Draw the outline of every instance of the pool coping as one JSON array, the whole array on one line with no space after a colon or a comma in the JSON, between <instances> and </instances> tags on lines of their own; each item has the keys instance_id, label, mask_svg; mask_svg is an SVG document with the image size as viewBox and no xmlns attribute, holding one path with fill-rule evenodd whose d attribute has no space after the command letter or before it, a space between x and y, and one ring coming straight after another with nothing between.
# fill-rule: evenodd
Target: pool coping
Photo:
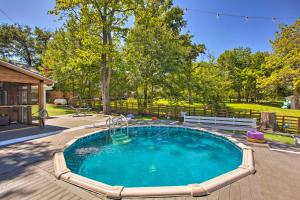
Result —
<instances>
[{"instance_id":1,"label":"pool coping","mask_svg":"<svg viewBox=\"0 0 300 200\"><path fill-rule=\"evenodd\" d=\"M243 158L242 159L242 163L238 168L216 177L201 183L197 183L181 186L170 186L148 187L135 187L113 186L97 181L81 176L72 172L67 167L63 152L68 147L77 141L77 140L100 132L98 131L91 132L74 138L64 145L64 147L61 151L54 153L54 170L56 178L93 192L103 194L112 199L120 199L123 197L155 197L178 196L203 196L208 195L212 192L232 183L255 172L254 159L252 148L240 142L228 135L198 127L192 127L180 125L133 125L132 127L154 126L165 127L175 127L188 128L188 129L204 131L214 135L224 137L239 147L242 151ZM109 129L105 128L100 130L101 132Z\"/></svg>"}]
</instances>

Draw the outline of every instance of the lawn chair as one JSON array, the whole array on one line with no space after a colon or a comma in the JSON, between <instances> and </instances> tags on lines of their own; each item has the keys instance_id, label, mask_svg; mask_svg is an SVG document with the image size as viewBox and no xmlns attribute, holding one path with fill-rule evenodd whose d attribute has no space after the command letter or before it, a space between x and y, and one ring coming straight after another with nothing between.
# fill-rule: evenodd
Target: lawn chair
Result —
<instances>
[{"instance_id":1,"label":"lawn chair","mask_svg":"<svg viewBox=\"0 0 300 200\"><path fill-rule=\"evenodd\" d=\"M70 104L69 106L71 109L76 111L73 115L73 117L86 116L89 114L92 108L89 106L88 105L82 106L83 102L81 97L80 96L70 99ZM71 104L73 103L75 103L71 101L79 101L79 105L78 107Z\"/></svg>"}]
</instances>

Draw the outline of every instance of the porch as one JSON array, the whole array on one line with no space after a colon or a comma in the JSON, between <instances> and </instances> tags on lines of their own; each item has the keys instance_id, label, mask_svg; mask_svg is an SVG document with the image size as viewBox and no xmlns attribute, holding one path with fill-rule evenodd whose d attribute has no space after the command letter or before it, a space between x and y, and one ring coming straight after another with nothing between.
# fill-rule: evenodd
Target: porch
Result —
<instances>
[{"instance_id":1,"label":"porch","mask_svg":"<svg viewBox=\"0 0 300 200\"><path fill-rule=\"evenodd\" d=\"M38 117L42 111L45 112L45 85L49 85L54 84L54 81L42 76L37 73L23 68L19 66L8 63L0 60L0 125L5 127L0 129L4 129L5 130L14 128L23 127L23 125L33 125L32 116L32 105L38 105L39 109ZM44 126L44 122L43 117L39 117L38 126Z\"/></svg>"}]
</instances>

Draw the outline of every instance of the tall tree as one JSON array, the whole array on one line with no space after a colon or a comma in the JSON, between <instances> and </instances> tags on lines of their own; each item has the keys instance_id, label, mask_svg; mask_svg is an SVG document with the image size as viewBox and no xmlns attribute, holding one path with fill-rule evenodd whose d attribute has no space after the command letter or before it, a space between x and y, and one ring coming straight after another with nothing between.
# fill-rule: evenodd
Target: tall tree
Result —
<instances>
[{"instance_id":1,"label":"tall tree","mask_svg":"<svg viewBox=\"0 0 300 200\"><path fill-rule=\"evenodd\" d=\"M262 81L262 85L266 87L275 86L287 86L292 88L294 97L296 99L295 103L294 108L299 108L300 88L300 20L297 20L295 23L289 26L285 25L280 25L280 32L276 33L276 37L272 44L273 51L271 55L266 59L266 68L272 71L271 75L267 77Z\"/></svg>"},{"instance_id":2,"label":"tall tree","mask_svg":"<svg viewBox=\"0 0 300 200\"><path fill-rule=\"evenodd\" d=\"M223 70L218 67L212 60L207 62L194 63L194 72L191 78L194 82L193 89L194 87L194 98L196 102L200 102L206 106L217 109L225 106L225 101L228 97L228 91L230 88L230 81L228 78L228 74Z\"/></svg>"},{"instance_id":3,"label":"tall tree","mask_svg":"<svg viewBox=\"0 0 300 200\"><path fill-rule=\"evenodd\" d=\"M47 67L49 71L49 75L55 80L57 80L57 84L55 84L56 89L63 91L73 91L73 96L78 93L83 98L91 98L95 96L99 96L99 69L97 66L100 60L98 55L102 48L100 41L97 40L98 36L93 34L89 34L89 31L81 28L82 24L78 22L72 16L62 28L58 29L53 35L53 39L48 42L47 49L43 55L43 66Z\"/></svg>"},{"instance_id":4,"label":"tall tree","mask_svg":"<svg viewBox=\"0 0 300 200\"><path fill-rule=\"evenodd\" d=\"M164 1L148 1L137 10L134 26L129 32L125 45L125 51L127 64L132 75L130 79L135 86L137 96L142 98L145 108L149 100L153 100L154 96L160 95L163 97L179 97L178 95L184 88L179 91L177 86L171 80L177 77L175 74L183 73L185 68L192 65L192 61L197 57L198 53L204 49L203 44L201 47L191 43L191 36L188 34L181 35L181 31L186 23L183 17L184 12L181 8L174 6L170 0Z\"/></svg>"},{"instance_id":5,"label":"tall tree","mask_svg":"<svg viewBox=\"0 0 300 200\"><path fill-rule=\"evenodd\" d=\"M0 58L7 60L14 60L18 62L32 66L39 66L41 62L41 56L46 47L47 43L51 37L51 33L50 32L37 27L33 30L29 26L11 25L4 24L0 26Z\"/></svg>"},{"instance_id":6,"label":"tall tree","mask_svg":"<svg viewBox=\"0 0 300 200\"><path fill-rule=\"evenodd\" d=\"M124 30L123 28L125 23L136 7L137 1L131 0L75 0L77 1L69 0L56 0L56 6L52 13L59 14L62 16L68 15L69 17L73 17L82 23L82 27L87 30L92 30L91 34L99 35L98 36L97 40L101 42L102 46L102 50L99 53L100 60L99 65L99 71L101 78L101 90L102 94L103 110L105 114L110 114L110 99L109 90L111 77L111 73L113 62L113 58L115 49L114 42L119 41L120 35L122 35Z\"/></svg>"},{"instance_id":7,"label":"tall tree","mask_svg":"<svg viewBox=\"0 0 300 200\"><path fill-rule=\"evenodd\" d=\"M225 51L223 54L221 54L217 60L218 65L222 68L227 71L232 84L232 88L237 94L237 101L240 102L242 98L242 94L245 88L244 87L243 82L245 79L245 75L244 70L250 67L251 65L251 52L250 48L233 48L235 49Z\"/></svg>"},{"instance_id":8,"label":"tall tree","mask_svg":"<svg viewBox=\"0 0 300 200\"><path fill-rule=\"evenodd\" d=\"M245 91L245 96L247 103L249 99L253 102L258 101L256 100L261 99L264 92L259 86L259 80L264 76L270 73L269 70L265 69L264 65L266 60L266 57L270 54L267 52L257 52L251 55L251 64L249 68L244 69L244 76L245 78L243 82L244 87Z\"/></svg>"}]
</instances>

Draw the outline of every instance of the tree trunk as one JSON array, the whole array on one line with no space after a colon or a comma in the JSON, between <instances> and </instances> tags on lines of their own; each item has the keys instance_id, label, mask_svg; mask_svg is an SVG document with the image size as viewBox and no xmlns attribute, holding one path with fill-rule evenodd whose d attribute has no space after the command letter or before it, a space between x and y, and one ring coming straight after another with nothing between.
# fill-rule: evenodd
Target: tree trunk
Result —
<instances>
[{"instance_id":1,"label":"tree trunk","mask_svg":"<svg viewBox=\"0 0 300 200\"><path fill-rule=\"evenodd\" d=\"M192 102L192 89L190 88L188 88L188 99L190 105Z\"/></svg>"},{"instance_id":2,"label":"tree trunk","mask_svg":"<svg viewBox=\"0 0 300 200\"><path fill-rule=\"evenodd\" d=\"M241 94L239 90L237 93L238 94L237 101L237 102L241 102Z\"/></svg>"},{"instance_id":3,"label":"tree trunk","mask_svg":"<svg viewBox=\"0 0 300 200\"><path fill-rule=\"evenodd\" d=\"M75 95L75 83L74 76L72 76L72 97L76 96Z\"/></svg>"},{"instance_id":4,"label":"tree trunk","mask_svg":"<svg viewBox=\"0 0 300 200\"><path fill-rule=\"evenodd\" d=\"M143 93L144 91L144 108L146 109L147 108L148 98L148 91L147 82L144 86Z\"/></svg>"},{"instance_id":5,"label":"tree trunk","mask_svg":"<svg viewBox=\"0 0 300 200\"><path fill-rule=\"evenodd\" d=\"M300 107L299 103L300 95L300 83L297 85L296 86L294 90L293 98L294 102L293 104L295 105L291 106L292 109L299 109Z\"/></svg>"},{"instance_id":6,"label":"tree trunk","mask_svg":"<svg viewBox=\"0 0 300 200\"><path fill-rule=\"evenodd\" d=\"M102 94L103 112L105 114L109 114L111 113L110 104L109 90L110 74L110 68L111 67L107 66L107 52L103 51L101 55L101 78L101 86ZM109 35L108 31L104 28L102 30L102 38L103 46L107 46L108 44L108 39ZM105 17L103 21L107 21L105 19Z\"/></svg>"},{"instance_id":7,"label":"tree trunk","mask_svg":"<svg viewBox=\"0 0 300 200\"><path fill-rule=\"evenodd\" d=\"M261 112L261 126L260 128L262 131L266 129L271 129L272 131L276 131L278 130L276 118L276 114L273 112Z\"/></svg>"}]
</instances>

